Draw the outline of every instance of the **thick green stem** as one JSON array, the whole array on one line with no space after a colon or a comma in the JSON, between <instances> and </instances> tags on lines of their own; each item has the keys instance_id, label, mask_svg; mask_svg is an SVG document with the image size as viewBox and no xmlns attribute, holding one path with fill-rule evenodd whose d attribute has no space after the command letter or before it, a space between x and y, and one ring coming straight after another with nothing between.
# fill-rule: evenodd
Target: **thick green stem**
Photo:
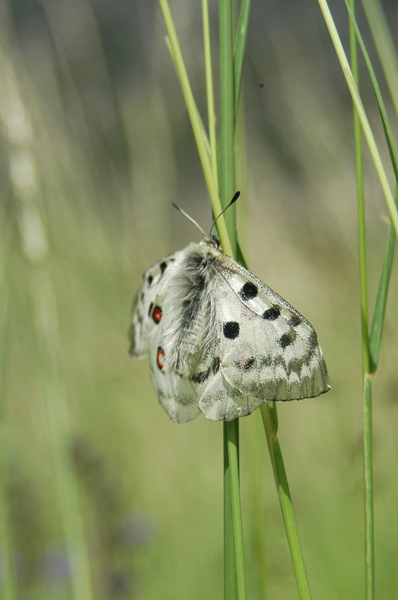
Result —
<instances>
[{"instance_id":1,"label":"thick green stem","mask_svg":"<svg viewBox=\"0 0 398 600\"><path fill-rule=\"evenodd\" d=\"M371 384L369 374L371 367L371 360L369 338L368 309L366 245L365 211L363 177L362 150L362 135L361 124L357 110L354 104L353 110L356 165L357 195L358 230L360 284L361 312L361 336L363 379L364 456L364 493L365 515L365 566L366 600L373 600L375 587L374 582L374 543L373 488L372 443L372 407ZM357 90L359 90L359 83L356 34L353 19L349 20L350 37L351 68ZM350 0L350 9L353 17L355 17L355 0Z\"/></svg>"},{"instance_id":2,"label":"thick green stem","mask_svg":"<svg viewBox=\"0 0 398 600\"><path fill-rule=\"evenodd\" d=\"M225 580L224 597L229 600L246 600L246 586L244 562L243 541L239 486L239 445L238 441L239 433L239 420L224 423L224 450L226 454L224 458L224 480L226 488L224 493L225 535L225 560L224 564ZM231 0L220 0L219 5L220 39L220 122L221 126L219 146L219 187L221 206L225 207L232 198L235 192L235 165L234 144L235 122L234 75L233 50L232 5ZM232 253L236 258L236 231L235 206L226 212L225 217ZM232 549L232 540L231 531L233 531L233 552ZM234 577L230 571L236 572Z\"/></svg>"}]
</instances>

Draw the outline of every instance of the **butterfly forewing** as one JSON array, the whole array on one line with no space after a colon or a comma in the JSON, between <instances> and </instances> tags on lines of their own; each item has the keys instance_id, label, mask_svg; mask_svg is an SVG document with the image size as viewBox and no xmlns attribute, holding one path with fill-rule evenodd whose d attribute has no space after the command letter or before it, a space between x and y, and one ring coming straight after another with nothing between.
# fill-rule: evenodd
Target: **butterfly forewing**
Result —
<instances>
[{"instance_id":1,"label":"butterfly forewing","mask_svg":"<svg viewBox=\"0 0 398 600\"><path fill-rule=\"evenodd\" d=\"M291 400L317 396L329 390L327 370L315 331L310 323L281 297L231 258L223 255L216 265L217 276L225 294L232 294L240 301L232 303L241 311L236 310L236 323L235 328L240 333L232 339L226 335L220 335L223 374L232 387L253 395L261 400ZM220 323L230 318L230 311L222 304L216 306L220 313Z\"/></svg>"}]
</instances>

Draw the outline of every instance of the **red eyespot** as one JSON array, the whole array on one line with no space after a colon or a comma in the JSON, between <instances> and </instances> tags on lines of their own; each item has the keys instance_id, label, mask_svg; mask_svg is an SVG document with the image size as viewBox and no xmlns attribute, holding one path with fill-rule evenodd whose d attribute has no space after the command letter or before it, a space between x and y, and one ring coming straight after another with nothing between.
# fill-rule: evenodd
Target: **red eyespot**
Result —
<instances>
[{"instance_id":1,"label":"red eyespot","mask_svg":"<svg viewBox=\"0 0 398 600\"><path fill-rule=\"evenodd\" d=\"M162 315L162 311L160 307L156 306L155 306L152 313L152 317L155 323L157 324L161 321Z\"/></svg>"},{"instance_id":2,"label":"red eyespot","mask_svg":"<svg viewBox=\"0 0 398 600\"><path fill-rule=\"evenodd\" d=\"M165 355L164 352L160 346L157 351L157 365L160 370L163 370L164 366L165 359Z\"/></svg>"}]
</instances>

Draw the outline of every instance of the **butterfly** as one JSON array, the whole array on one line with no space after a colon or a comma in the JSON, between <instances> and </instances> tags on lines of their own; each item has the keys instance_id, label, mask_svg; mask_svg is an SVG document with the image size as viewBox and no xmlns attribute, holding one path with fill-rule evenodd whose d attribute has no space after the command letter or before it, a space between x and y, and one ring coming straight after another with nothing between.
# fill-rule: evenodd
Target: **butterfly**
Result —
<instances>
[{"instance_id":1,"label":"butterfly","mask_svg":"<svg viewBox=\"0 0 398 600\"><path fill-rule=\"evenodd\" d=\"M231 257L224 254L216 237L206 234L201 242L189 244L186 248L169 255L149 268L143 275L143 285L133 301L130 331L130 355L135 358L149 357L150 375L160 403L172 420L181 423L191 421L201 412L206 418L214 421L229 420L248 415L266 402L295 400L319 396L330 389L327 369L314 327L296 309Z\"/></svg>"}]
</instances>

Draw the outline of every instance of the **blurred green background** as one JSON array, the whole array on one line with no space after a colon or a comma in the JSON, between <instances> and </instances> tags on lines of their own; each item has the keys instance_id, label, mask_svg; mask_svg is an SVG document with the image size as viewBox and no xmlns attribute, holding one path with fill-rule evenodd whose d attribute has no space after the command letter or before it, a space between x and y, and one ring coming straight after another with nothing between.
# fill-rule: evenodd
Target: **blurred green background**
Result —
<instances>
[{"instance_id":1,"label":"blurred green background","mask_svg":"<svg viewBox=\"0 0 398 600\"><path fill-rule=\"evenodd\" d=\"M0 24L0 224L3 298L8 291L9 313L0 342L5 363L2 382L3 512L13 546L19 599L72 599L71 579L77 568L68 556L59 499L69 467L76 474L84 534L96 599L220 599L223 591L222 427L201 417L186 425L175 425L160 408L150 382L147 361L132 361L126 352L130 302L148 265L201 236L170 204L175 200L207 230L211 220L210 204L179 85L164 41L165 31L158 3L122 0L2 0ZM253 0L244 75L243 118L238 135L247 152L236 182L243 195L238 211L240 231L252 271L304 314L316 327L329 369L332 391L319 398L279 406L280 437L306 563L314 599L362 598L364 593L361 374L355 175L350 98L317 3ZM296 599L297 592L259 412L241 420L241 482L249 599ZM374 380L374 450L377 589L382 598L398 597L398 518L396 509L398 488L397 279L395 270L392 280L379 368ZM200 2L174 0L171 8L199 110L206 115ZM365 150L370 303L373 307L386 239L386 206L368 154ZM363 76L363 93L381 145L383 138L371 89ZM347 43L347 18L342 1L331 3L343 40ZM217 3L211 3L215 74L217 78ZM396 2L384 3L393 33L397 31L398 13ZM0 543L0 586L5 584L6 536ZM366 40L370 43L365 21L358 15ZM65 489L74 492L75 479Z\"/></svg>"}]
</instances>

